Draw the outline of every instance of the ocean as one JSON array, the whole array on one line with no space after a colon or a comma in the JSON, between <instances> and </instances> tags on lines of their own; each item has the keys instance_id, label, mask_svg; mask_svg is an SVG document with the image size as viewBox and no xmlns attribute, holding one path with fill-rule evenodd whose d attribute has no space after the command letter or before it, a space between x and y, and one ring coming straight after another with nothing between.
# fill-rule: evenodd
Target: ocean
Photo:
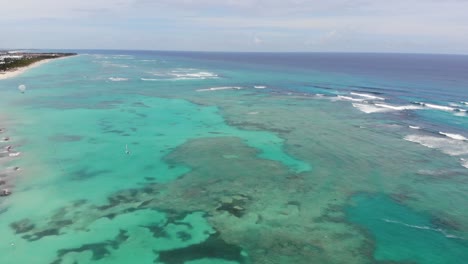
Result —
<instances>
[{"instance_id":1,"label":"ocean","mask_svg":"<svg viewBox=\"0 0 468 264\"><path fill-rule=\"evenodd\" d=\"M468 258L468 55L310 53L228 53L80 50L78 56L54 60L14 78L0 80L0 188L11 190L12 195L0 197L0 263L60 264L103 263L225 264L244 263L378 263L461 264ZM27 86L23 94L17 89L20 84Z\"/></svg>"}]
</instances>

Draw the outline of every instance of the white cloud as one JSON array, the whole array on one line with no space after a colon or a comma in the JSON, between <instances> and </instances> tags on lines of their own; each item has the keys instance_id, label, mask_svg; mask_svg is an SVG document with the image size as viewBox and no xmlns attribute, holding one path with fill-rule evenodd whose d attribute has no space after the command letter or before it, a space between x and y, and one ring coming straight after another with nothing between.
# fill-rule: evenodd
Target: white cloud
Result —
<instances>
[{"instance_id":1,"label":"white cloud","mask_svg":"<svg viewBox=\"0 0 468 264\"><path fill-rule=\"evenodd\" d=\"M351 44L374 51L393 49L399 48L403 51L415 51L418 46L425 47L426 51L443 52L462 51L468 54L468 17L465 13L468 8L468 1L460 0L437 1L433 0L396 0L392 1L376 0L228 0L95 0L91 1L77 0L13 0L1 5L0 23L3 25L2 32L8 32L9 38L0 45L18 46L26 41L32 47L40 45L45 48L53 43L48 44L49 38L40 39L38 32L53 32L63 38L63 47L92 47L94 43L99 48L118 48L122 46L140 48L148 43L154 43L148 48L163 49L161 42L170 47L170 41L177 41L184 36L190 36L189 40L171 44L182 49L191 49L191 45L216 50L223 48L228 50L247 49L258 46L273 50L297 50L305 47L324 48L333 47L337 50L347 51ZM114 32L114 42L105 37L108 32ZM244 46L240 45L239 40L245 41ZM133 39L145 39L134 43Z\"/></svg>"},{"instance_id":2,"label":"white cloud","mask_svg":"<svg viewBox=\"0 0 468 264\"><path fill-rule=\"evenodd\" d=\"M2 15L0 19L29 19L29 20L41 18L71 18L84 16L88 13L98 13L112 11L121 11L127 9L133 4L134 0L120 0L116 1L102 0L85 1L81 0L68 0L64 1L56 0L44 0L40 1L32 0L15 0L11 1L7 0L3 0L9 3L1 5L1 11Z\"/></svg>"}]
</instances>

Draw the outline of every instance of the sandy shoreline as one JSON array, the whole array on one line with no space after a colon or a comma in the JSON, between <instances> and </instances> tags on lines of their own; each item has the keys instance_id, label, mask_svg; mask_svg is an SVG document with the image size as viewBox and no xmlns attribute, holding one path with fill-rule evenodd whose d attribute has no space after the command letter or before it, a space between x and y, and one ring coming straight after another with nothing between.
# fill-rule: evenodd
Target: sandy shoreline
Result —
<instances>
[{"instance_id":1,"label":"sandy shoreline","mask_svg":"<svg viewBox=\"0 0 468 264\"><path fill-rule=\"evenodd\" d=\"M50 59L46 59L35 62L25 67L17 68L4 72L0 72L0 80L11 78L18 76L27 71L30 69L34 68L49 62L53 60L64 59L62 58L67 58L68 56L65 57L55 58Z\"/></svg>"}]
</instances>

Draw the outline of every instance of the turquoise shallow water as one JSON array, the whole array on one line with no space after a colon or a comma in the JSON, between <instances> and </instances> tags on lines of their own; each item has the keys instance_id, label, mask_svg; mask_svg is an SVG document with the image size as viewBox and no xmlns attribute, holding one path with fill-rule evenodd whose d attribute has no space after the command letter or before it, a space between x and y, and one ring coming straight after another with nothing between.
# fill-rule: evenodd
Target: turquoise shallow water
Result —
<instances>
[{"instance_id":1,"label":"turquoise shallow water","mask_svg":"<svg viewBox=\"0 0 468 264\"><path fill-rule=\"evenodd\" d=\"M456 263L463 259L466 255L466 248L468 245L465 239L456 235L456 230L450 229L445 226L441 223L436 221L430 221L431 217L414 211L395 202L387 197L381 196L374 197L367 195L357 195L353 200L353 205L347 210L351 221L366 227L370 233L374 236L377 241L377 245L375 255L376 259L381 260L413 261L417 263Z\"/></svg>"},{"instance_id":2,"label":"turquoise shallow water","mask_svg":"<svg viewBox=\"0 0 468 264\"><path fill-rule=\"evenodd\" d=\"M373 63L396 63L390 58L344 57L338 62L336 55L309 55L299 58L292 54L264 55L94 51L82 55L50 62L15 78L0 81L0 124L6 130L0 135L11 139L0 143L2 150L10 144L14 150L0 157L2 188L10 188L14 194L0 199L0 263L375 263L462 263L468 257L467 168L468 153L466 105L466 79L454 72L434 73L429 80L422 79L416 64L413 75L396 67L393 75L372 67ZM23 95L16 88L20 83L28 87ZM360 63L347 68L345 64L357 59ZM442 56L439 63L444 66L449 60ZM324 61L318 67L308 61Z\"/></svg>"}]
</instances>

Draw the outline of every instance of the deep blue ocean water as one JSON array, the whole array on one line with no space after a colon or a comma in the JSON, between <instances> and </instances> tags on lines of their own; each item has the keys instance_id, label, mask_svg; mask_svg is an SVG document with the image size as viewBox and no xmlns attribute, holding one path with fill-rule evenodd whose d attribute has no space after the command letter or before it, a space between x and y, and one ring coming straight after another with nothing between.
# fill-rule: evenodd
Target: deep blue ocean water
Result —
<instances>
[{"instance_id":1,"label":"deep blue ocean water","mask_svg":"<svg viewBox=\"0 0 468 264\"><path fill-rule=\"evenodd\" d=\"M81 50L79 56L51 61L17 77L0 81L0 124L9 140L1 143L0 168L2 187L12 190L13 194L0 200L0 263L358 263L463 263L468 257L468 81L468 56L411 54L285 53L231 53ZM16 89L21 83L28 87L24 95Z\"/></svg>"}]
</instances>

